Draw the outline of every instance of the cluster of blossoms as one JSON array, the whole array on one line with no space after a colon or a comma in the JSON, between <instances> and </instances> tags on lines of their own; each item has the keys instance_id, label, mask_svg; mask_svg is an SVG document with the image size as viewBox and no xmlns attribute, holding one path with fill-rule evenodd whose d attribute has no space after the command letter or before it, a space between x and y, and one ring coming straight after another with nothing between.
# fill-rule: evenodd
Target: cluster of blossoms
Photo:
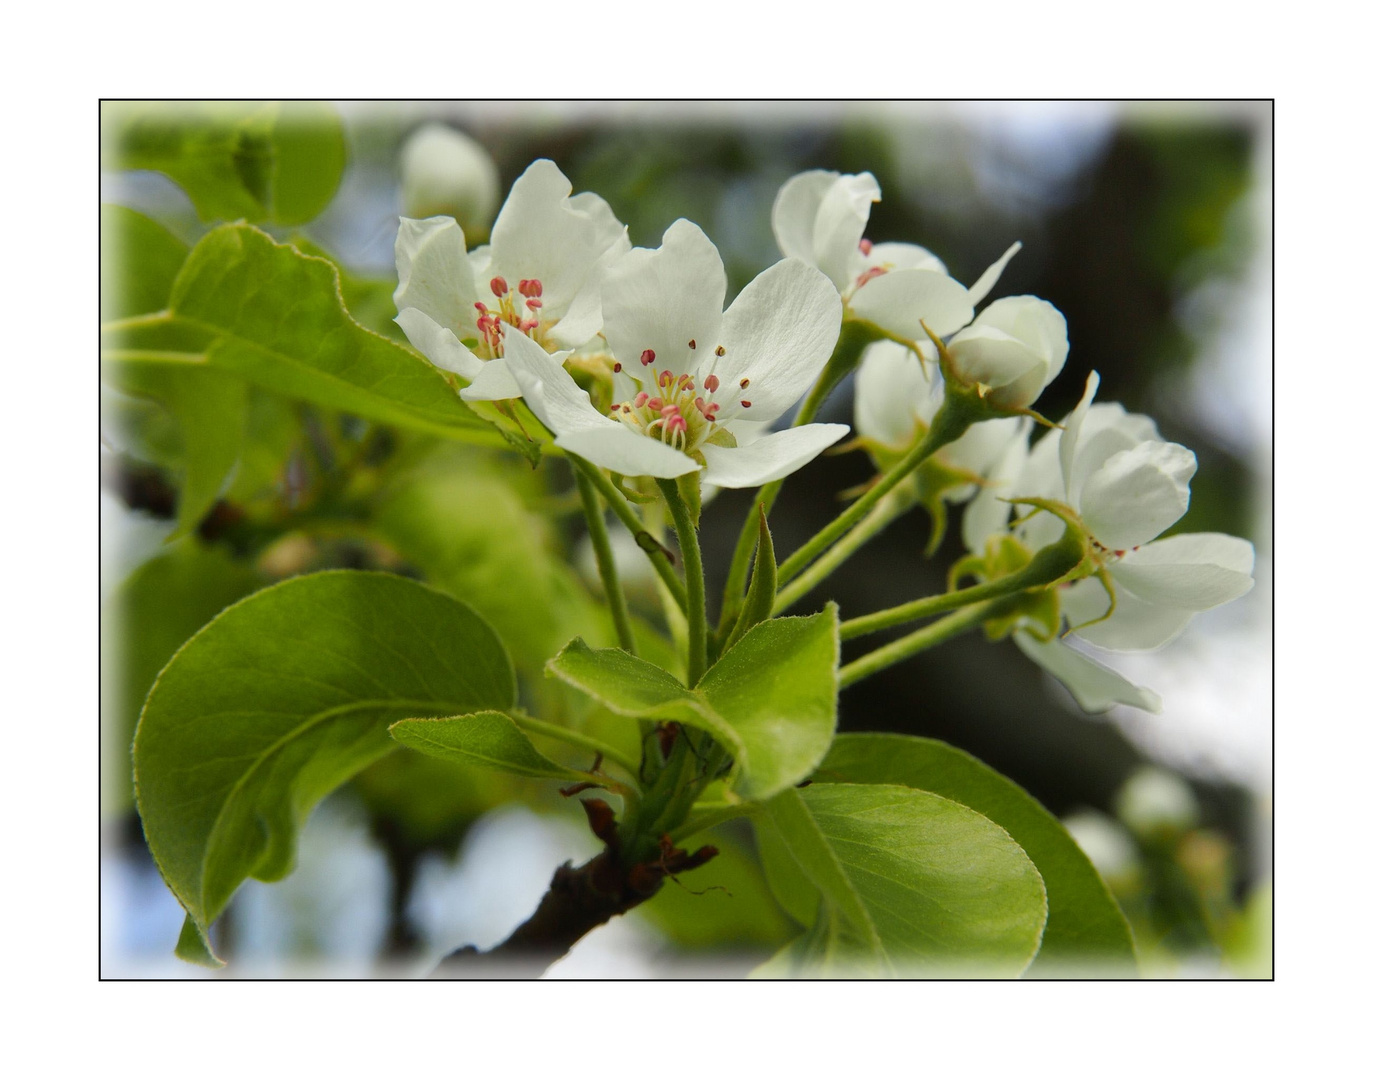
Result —
<instances>
[{"instance_id":1,"label":"cluster of blossoms","mask_svg":"<svg viewBox=\"0 0 1373 1080\"><path fill-rule=\"evenodd\" d=\"M462 378L464 400L523 402L563 449L617 474L666 480L696 474L702 483L734 488L756 487L793 473L849 432L846 424L805 423L775 432L768 429L817 382L848 330L865 350L855 381L858 439L884 471L926 440L953 398L970 418L912 472L909 489L942 523L945 503L967 502L962 531L971 556L962 562L988 581L1068 534L1081 540L1083 562L1004 627L1024 652L1061 680L1088 711L1123 703L1156 710L1158 699L1064 642L1062 630L1108 649L1152 649L1175 637L1194 613L1238 597L1252 586L1253 549L1246 541L1212 533L1156 539L1186 512L1195 459L1189 450L1161 439L1151 419L1095 403L1095 372L1077 410L1030 445L1038 417L1030 407L1064 366L1069 350L1066 322L1053 305L1033 296L1002 297L976 313L1021 245L1014 244L968 288L955 280L935 254L910 243L874 243L863 234L880 189L871 174L801 173L781 187L771 220L782 260L756 276L725 310L726 276L718 250L701 229L685 219L671 225L657 249L634 248L608 204L592 193L577 193L553 163L540 160L516 180L485 245L468 252L462 227L451 218L403 219L397 242L397 323L433 364Z\"/></svg>"}]
</instances>

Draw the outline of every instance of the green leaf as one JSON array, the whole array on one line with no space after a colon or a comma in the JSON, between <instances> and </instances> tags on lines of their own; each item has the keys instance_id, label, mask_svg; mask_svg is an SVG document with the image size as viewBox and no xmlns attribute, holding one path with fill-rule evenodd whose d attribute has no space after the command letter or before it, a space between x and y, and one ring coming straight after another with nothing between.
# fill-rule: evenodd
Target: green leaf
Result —
<instances>
[{"instance_id":1,"label":"green leaf","mask_svg":"<svg viewBox=\"0 0 1373 1080\"><path fill-rule=\"evenodd\" d=\"M133 746L136 796L150 850L166 882L203 934L247 876L277 881L292 869L296 832L312 806L343 781L396 746L387 733L388 725L420 713L445 716L514 705L514 673L503 646L487 624L466 605L409 579L358 571L330 571L292 579L256 593L225 611L185 644L161 673L144 707Z\"/></svg>"},{"instance_id":2,"label":"green leaf","mask_svg":"<svg viewBox=\"0 0 1373 1080\"><path fill-rule=\"evenodd\" d=\"M105 684L109 697L103 712L108 760L102 794L123 809L132 799L130 753L135 727L149 688L180 645L227 606L261 586L262 580L252 568L234 560L218 548L206 548L191 539L142 564L121 584L102 610L102 659L110 676Z\"/></svg>"},{"instance_id":3,"label":"green leaf","mask_svg":"<svg viewBox=\"0 0 1373 1080\"><path fill-rule=\"evenodd\" d=\"M838 609L831 604L821 613L807 617L770 620L753 628L690 690L667 671L617 649L592 649L577 638L548 663L549 671L623 716L678 721L704 728L728 747L735 757L734 791L746 799L762 800L805 778L823 757L833 737L837 707Z\"/></svg>"},{"instance_id":4,"label":"green leaf","mask_svg":"<svg viewBox=\"0 0 1373 1080\"><path fill-rule=\"evenodd\" d=\"M165 307L174 280L189 252L189 247L160 224L140 213L121 206L107 204L100 207L101 249L101 290L100 317L102 322L161 311Z\"/></svg>"},{"instance_id":5,"label":"green leaf","mask_svg":"<svg viewBox=\"0 0 1373 1080\"><path fill-rule=\"evenodd\" d=\"M561 766L541 754L510 717L501 712L483 711L465 715L432 719L406 719L390 726L391 737L404 745L432 757L485 767L529 777L569 780L586 780L588 775Z\"/></svg>"},{"instance_id":6,"label":"green leaf","mask_svg":"<svg viewBox=\"0 0 1373 1080\"><path fill-rule=\"evenodd\" d=\"M176 539L192 531L217 500L241 455L248 405L247 388L241 380L200 363L125 361L104 364L107 380L125 393L154 400L165 407L176 423L182 447L182 480L177 499L177 528L169 539Z\"/></svg>"},{"instance_id":7,"label":"green leaf","mask_svg":"<svg viewBox=\"0 0 1373 1080\"><path fill-rule=\"evenodd\" d=\"M243 218L293 224L312 220L328 203L339 185L346 162L346 146L339 116L322 103L219 103L156 103L133 105L110 104L102 111L103 163L106 168L155 170L169 177L185 190L203 221Z\"/></svg>"},{"instance_id":8,"label":"green leaf","mask_svg":"<svg viewBox=\"0 0 1373 1080\"><path fill-rule=\"evenodd\" d=\"M293 235L290 239L291 245L304 254L324 259L334 265L339 274L340 291L345 307L353 319L366 328L398 341L405 341L404 333L394 321L397 311L393 298L397 285L397 278L363 278L352 272L333 254L302 235Z\"/></svg>"},{"instance_id":9,"label":"green leaf","mask_svg":"<svg viewBox=\"0 0 1373 1080\"><path fill-rule=\"evenodd\" d=\"M937 740L893 734L839 734L814 777L817 781L870 784L897 784L932 792L971 808L1005 829L1033 861L1047 888L1049 915L1042 946L1030 974L1074 973L1095 965L1134 969L1135 960L1132 937L1126 919L1090 861L1056 818L1022 788L965 752Z\"/></svg>"},{"instance_id":10,"label":"green leaf","mask_svg":"<svg viewBox=\"0 0 1373 1080\"><path fill-rule=\"evenodd\" d=\"M769 618L775 601L777 582L777 571L774 548L764 512L759 512L759 538L755 555L753 572L741 612L725 644L726 652L747 630Z\"/></svg>"},{"instance_id":11,"label":"green leaf","mask_svg":"<svg viewBox=\"0 0 1373 1080\"><path fill-rule=\"evenodd\" d=\"M805 973L965 976L1008 976L1023 972L1037 952L1048 912L1045 887L1033 863L1004 829L978 813L941 796L900 786L815 783L801 790L788 790L768 803L769 815L789 857L821 897L806 948L789 947L788 958L804 957Z\"/></svg>"},{"instance_id":12,"label":"green leaf","mask_svg":"<svg viewBox=\"0 0 1373 1080\"><path fill-rule=\"evenodd\" d=\"M169 305L177 323L215 336L207 354L212 365L271 391L376 420L454 438L478 436L497 443L500 437L463 404L442 373L419 355L358 325L343 306L337 269L326 260L308 256L248 225L225 225L211 231L193 249L174 284Z\"/></svg>"}]
</instances>

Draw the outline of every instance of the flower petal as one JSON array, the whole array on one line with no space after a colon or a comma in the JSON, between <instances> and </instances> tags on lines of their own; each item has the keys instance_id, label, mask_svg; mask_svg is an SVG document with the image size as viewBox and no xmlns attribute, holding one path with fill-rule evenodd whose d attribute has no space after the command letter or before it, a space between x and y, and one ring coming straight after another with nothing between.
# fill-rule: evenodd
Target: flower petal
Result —
<instances>
[{"instance_id":1,"label":"flower petal","mask_svg":"<svg viewBox=\"0 0 1373 1080\"><path fill-rule=\"evenodd\" d=\"M1147 543L1183 516L1189 504L1189 483L1196 470L1195 454L1178 444L1149 441L1114 455L1084 483L1080 505L1083 522L1094 537L1108 549L1125 550Z\"/></svg>"},{"instance_id":2,"label":"flower petal","mask_svg":"<svg viewBox=\"0 0 1373 1080\"><path fill-rule=\"evenodd\" d=\"M849 432L849 426L842 424L809 424L763 436L745 446L721 447L706 443L700 448L708 463L702 480L724 488L741 488L754 487L786 476L799 469Z\"/></svg>"},{"instance_id":3,"label":"flower petal","mask_svg":"<svg viewBox=\"0 0 1373 1080\"><path fill-rule=\"evenodd\" d=\"M826 193L841 176L836 171L812 170L795 175L782 185L774 201L771 220L774 236L783 255L798 257L814 265L815 261L814 238L816 217Z\"/></svg>"},{"instance_id":4,"label":"flower petal","mask_svg":"<svg viewBox=\"0 0 1373 1080\"><path fill-rule=\"evenodd\" d=\"M975 306L981 302L995 286L1010 259L1020 251L1023 245L1018 241L1011 245L996 262L989 266L968 290L971 303Z\"/></svg>"},{"instance_id":5,"label":"flower petal","mask_svg":"<svg viewBox=\"0 0 1373 1080\"><path fill-rule=\"evenodd\" d=\"M1071 414L1064 420L1061 437L1058 442L1058 455L1064 492L1072 492L1077 444L1080 438L1085 421L1099 387L1100 379L1098 373L1093 369L1087 378L1083 395Z\"/></svg>"},{"instance_id":6,"label":"flower petal","mask_svg":"<svg viewBox=\"0 0 1373 1080\"><path fill-rule=\"evenodd\" d=\"M415 307L440 325L454 331L458 337L476 336L474 303L477 293L461 227L452 218L438 217L421 220L401 218L395 249L399 284L393 296L397 311Z\"/></svg>"},{"instance_id":7,"label":"flower petal","mask_svg":"<svg viewBox=\"0 0 1373 1080\"><path fill-rule=\"evenodd\" d=\"M1018 492L1013 486L1023 471L1027 460L1030 423L1027 418L1018 418L1016 422L1019 426L997 460L986 470L986 483L975 496L963 514L962 533L965 545L970 552L981 555L987 540L995 534L1005 531L1013 508L1005 499Z\"/></svg>"},{"instance_id":8,"label":"flower petal","mask_svg":"<svg viewBox=\"0 0 1373 1080\"><path fill-rule=\"evenodd\" d=\"M954 337L949 346L953 366L965 381L981 383L996 390L991 399L1006 407L1026 407L1036 399L1045 385L1058 375L1064 364L1069 349L1065 318L1050 304L1032 295L1001 298L983 310L971 326Z\"/></svg>"},{"instance_id":9,"label":"flower petal","mask_svg":"<svg viewBox=\"0 0 1373 1080\"><path fill-rule=\"evenodd\" d=\"M588 396L561 366L569 352L548 354L523 335L511 335L506 339L505 358L526 402L543 424L556 435L555 443L609 470L632 476L647 475L668 479L701 469L698 463L680 452L655 439L640 434L596 411Z\"/></svg>"},{"instance_id":10,"label":"flower petal","mask_svg":"<svg viewBox=\"0 0 1373 1080\"><path fill-rule=\"evenodd\" d=\"M1143 600L1193 612L1206 610L1242 596L1253 587L1254 550L1250 542L1228 535L1216 533L1195 533L1174 536L1149 543L1130 553L1109 569L1115 580Z\"/></svg>"},{"instance_id":11,"label":"flower petal","mask_svg":"<svg viewBox=\"0 0 1373 1080\"><path fill-rule=\"evenodd\" d=\"M744 399L751 402L745 418L752 421L769 421L776 418L807 391L820 374L837 341L842 321L842 302L830 281L819 271L799 259L789 257L764 271L745 287L724 314L720 334L724 355L707 354L696 367L700 375L716 374L722 386L713 399L721 404L722 418L740 414L736 404Z\"/></svg>"},{"instance_id":12,"label":"flower petal","mask_svg":"<svg viewBox=\"0 0 1373 1080\"><path fill-rule=\"evenodd\" d=\"M648 349L654 353L652 371L670 370L677 374L696 371L719 343L726 283L725 271L717 248L697 225L682 218L667 229L659 249L634 248L607 266L602 284L602 304L605 337L613 353L631 375L641 376L641 358Z\"/></svg>"},{"instance_id":13,"label":"flower petal","mask_svg":"<svg viewBox=\"0 0 1373 1080\"><path fill-rule=\"evenodd\" d=\"M943 261L926 249L918 245L900 242L883 242L872 246L864 262L864 269L879 267L887 270L908 269L920 269L936 271L947 275L947 269Z\"/></svg>"},{"instance_id":14,"label":"flower petal","mask_svg":"<svg viewBox=\"0 0 1373 1080\"><path fill-rule=\"evenodd\" d=\"M521 397L521 387L504 358L496 358L484 363L468 387L460 391L460 397L468 401L503 400Z\"/></svg>"},{"instance_id":15,"label":"flower petal","mask_svg":"<svg viewBox=\"0 0 1373 1080\"><path fill-rule=\"evenodd\" d=\"M1129 705L1156 713L1161 710L1162 701L1155 692L1136 686L1117 673L1069 647L1059 640L1040 642L1024 631L1013 634L1015 642L1022 652L1061 682L1086 713L1103 712L1117 704Z\"/></svg>"},{"instance_id":16,"label":"flower petal","mask_svg":"<svg viewBox=\"0 0 1373 1080\"><path fill-rule=\"evenodd\" d=\"M543 315L550 319L561 319L594 270L599 258L625 235L625 227L615 220L607 205L598 196L570 198L571 184L554 163L543 158L532 163L514 183L491 232L492 259L490 272L505 277L512 288L519 279L537 279L543 284Z\"/></svg>"},{"instance_id":17,"label":"flower petal","mask_svg":"<svg viewBox=\"0 0 1373 1080\"><path fill-rule=\"evenodd\" d=\"M475 378L483 366L483 361L460 342L452 330L442 326L418 308L408 307L401 310L394 321L401 327L412 345L437 367L452 372L470 380Z\"/></svg>"},{"instance_id":18,"label":"flower petal","mask_svg":"<svg viewBox=\"0 0 1373 1080\"><path fill-rule=\"evenodd\" d=\"M1100 647L1124 651L1141 651L1159 648L1173 640L1191 620L1193 612L1174 607L1151 604L1140 599L1116 583L1117 604L1109 619L1099 623L1093 621L1106 614L1110 604L1109 597L1099 579L1090 578L1062 590L1060 598L1063 613L1072 627L1094 623L1077 632L1079 637Z\"/></svg>"},{"instance_id":19,"label":"flower petal","mask_svg":"<svg viewBox=\"0 0 1373 1080\"><path fill-rule=\"evenodd\" d=\"M849 299L849 306L855 315L910 341L917 342L928 340L920 321L928 323L935 333L944 337L964 326L972 319L973 307L963 286L942 272L923 269L901 269L875 277L856 290Z\"/></svg>"},{"instance_id":20,"label":"flower petal","mask_svg":"<svg viewBox=\"0 0 1373 1080\"><path fill-rule=\"evenodd\" d=\"M937 408L938 400L931 377L913 352L896 342L878 341L865 350L855 378L855 428L860 435L890 447L907 447L913 439L917 420L927 424Z\"/></svg>"},{"instance_id":21,"label":"flower petal","mask_svg":"<svg viewBox=\"0 0 1373 1080\"><path fill-rule=\"evenodd\" d=\"M838 290L847 290L854 284L863 258L859 245L867 225L872 203L881 199L881 188L870 172L855 175L845 175L838 178L825 193L816 212L813 239L815 265L830 278Z\"/></svg>"}]
</instances>

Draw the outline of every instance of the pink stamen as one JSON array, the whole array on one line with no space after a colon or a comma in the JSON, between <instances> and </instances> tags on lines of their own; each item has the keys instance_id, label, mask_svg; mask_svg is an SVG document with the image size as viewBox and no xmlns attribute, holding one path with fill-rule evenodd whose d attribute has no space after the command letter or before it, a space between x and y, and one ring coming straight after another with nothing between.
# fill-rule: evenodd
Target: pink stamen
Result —
<instances>
[{"instance_id":1,"label":"pink stamen","mask_svg":"<svg viewBox=\"0 0 1373 1080\"><path fill-rule=\"evenodd\" d=\"M694 404L698 411L704 414L706 408L704 399L700 397L696 397L694 400Z\"/></svg>"},{"instance_id":2,"label":"pink stamen","mask_svg":"<svg viewBox=\"0 0 1373 1080\"><path fill-rule=\"evenodd\" d=\"M713 374L707 376L704 382L704 387L708 392L713 393L718 389L720 384L717 376Z\"/></svg>"},{"instance_id":3,"label":"pink stamen","mask_svg":"<svg viewBox=\"0 0 1373 1080\"><path fill-rule=\"evenodd\" d=\"M641 354L640 360L642 365L647 366L653 363L656 358L655 352L651 349L645 349Z\"/></svg>"},{"instance_id":4,"label":"pink stamen","mask_svg":"<svg viewBox=\"0 0 1373 1080\"><path fill-rule=\"evenodd\" d=\"M871 280L888 272L886 269L881 267L874 267L861 274L857 280L856 286L861 287Z\"/></svg>"},{"instance_id":5,"label":"pink stamen","mask_svg":"<svg viewBox=\"0 0 1373 1080\"><path fill-rule=\"evenodd\" d=\"M715 355L718 357L723 357L726 351L724 345L718 345L715 351Z\"/></svg>"},{"instance_id":6,"label":"pink stamen","mask_svg":"<svg viewBox=\"0 0 1373 1080\"><path fill-rule=\"evenodd\" d=\"M506 281L503 277L497 276L492 278L489 284L492 292L498 298L505 296L509 291L509 287Z\"/></svg>"},{"instance_id":7,"label":"pink stamen","mask_svg":"<svg viewBox=\"0 0 1373 1080\"><path fill-rule=\"evenodd\" d=\"M696 343L695 339L690 339L688 343L688 347L693 350L696 348Z\"/></svg>"},{"instance_id":8,"label":"pink stamen","mask_svg":"<svg viewBox=\"0 0 1373 1080\"><path fill-rule=\"evenodd\" d=\"M665 387L669 385L673 378L673 374L667 369L660 373L657 380L657 384L661 387Z\"/></svg>"},{"instance_id":9,"label":"pink stamen","mask_svg":"<svg viewBox=\"0 0 1373 1080\"><path fill-rule=\"evenodd\" d=\"M520 330L526 333L538 327L539 323L537 320L531 319L524 319L519 325Z\"/></svg>"},{"instance_id":10,"label":"pink stamen","mask_svg":"<svg viewBox=\"0 0 1373 1080\"><path fill-rule=\"evenodd\" d=\"M872 241L866 238L862 238L859 243L859 248L862 254L866 256L871 254L873 246Z\"/></svg>"},{"instance_id":11,"label":"pink stamen","mask_svg":"<svg viewBox=\"0 0 1373 1080\"><path fill-rule=\"evenodd\" d=\"M691 381L689 373L683 373L677 380L679 390L687 388L688 385Z\"/></svg>"},{"instance_id":12,"label":"pink stamen","mask_svg":"<svg viewBox=\"0 0 1373 1080\"><path fill-rule=\"evenodd\" d=\"M634 398L634 406L637 408L642 408L649 399L649 395L645 392L640 391Z\"/></svg>"},{"instance_id":13,"label":"pink stamen","mask_svg":"<svg viewBox=\"0 0 1373 1080\"><path fill-rule=\"evenodd\" d=\"M744 408L750 408L752 403L746 400L744 400L739 403Z\"/></svg>"},{"instance_id":14,"label":"pink stamen","mask_svg":"<svg viewBox=\"0 0 1373 1080\"><path fill-rule=\"evenodd\" d=\"M662 411L664 402L663 404L662 398L655 397L648 399L647 404L649 408L655 411Z\"/></svg>"},{"instance_id":15,"label":"pink stamen","mask_svg":"<svg viewBox=\"0 0 1373 1080\"><path fill-rule=\"evenodd\" d=\"M741 389L749 387L750 381L747 377L741 379L739 384Z\"/></svg>"},{"instance_id":16,"label":"pink stamen","mask_svg":"<svg viewBox=\"0 0 1373 1080\"><path fill-rule=\"evenodd\" d=\"M476 310L484 314L485 314L488 310L485 304L479 301L474 304Z\"/></svg>"},{"instance_id":17,"label":"pink stamen","mask_svg":"<svg viewBox=\"0 0 1373 1080\"><path fill-rule=\"evenodd\" d=\"M542 285L539 279L522 280L519 284L519 290L521 294L528 298L536 298L542 296Z\"/></svg>"},{"instance_id":18,"label":"pink stamen","mask_svg":"<svg viewBox=\"0 0 1373 1080\"><path fill-rule=\"evenodd\" d=\"M717 403L712 403L705 407L705 415L707 420L714 422L721 406Z\"/></svg>"},{"instance_id":19,"label":"pink stamen","mask_svg":"<svg viewBox=\"0 0 1373 1080\"><path fill-rule=\"evenodd\" d=\"M539 310L542 306L542 301L536 298L530 298L526 300L526 308L533 310Z\"/></svg>"}]
</instances>

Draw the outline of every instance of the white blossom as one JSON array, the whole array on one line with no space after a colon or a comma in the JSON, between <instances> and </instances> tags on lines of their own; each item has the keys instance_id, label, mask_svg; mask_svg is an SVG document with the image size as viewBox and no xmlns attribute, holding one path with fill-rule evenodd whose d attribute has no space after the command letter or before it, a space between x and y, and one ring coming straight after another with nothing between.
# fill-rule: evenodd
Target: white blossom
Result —
<instances>
[{"instance_id":1,"label":"white blossom","mask_svg":"<svg viewBox=\"0 0 1373 1080\"><path fill-rule=\"evenodd\" d=\"M402 213L407 217L420 219L443 215L454 218L467 235L486 234L499 204L500 182L496 164L484 147L469 136L442 123L432 122L421 126L407 138L400 151Z\"/></svg>"},{"instance_id":2,"label":"white blossom","mask_svg":"<svg viewBox=\"0 0 1373 1080\"><path fill-rule=\"evenodd\" d=\"M963 383L984 388L983 397L994 406L1011 411L1026 409L1037 399L1044 387L1062 371L1069 349L1065 319L1054 306L1034 296L1017 296L997 300L981 312L974 321L948 341L949 364L954 375Z\"/></svg>"}]
</instances>

